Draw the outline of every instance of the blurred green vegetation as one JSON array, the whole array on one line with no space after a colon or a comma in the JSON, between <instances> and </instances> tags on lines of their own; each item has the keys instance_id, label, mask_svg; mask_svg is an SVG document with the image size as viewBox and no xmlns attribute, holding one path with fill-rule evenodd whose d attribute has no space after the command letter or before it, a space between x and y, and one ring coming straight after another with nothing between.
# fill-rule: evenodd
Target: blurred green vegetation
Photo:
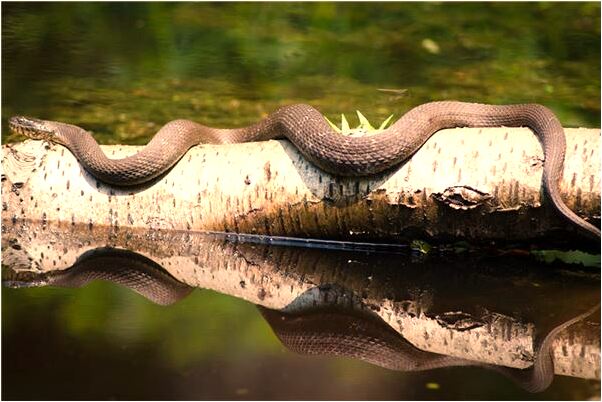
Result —
<instances>
[{"instance_id":1,"label":"blurred green vegetation","mask_svg":"<svg viewBox=\"0 0 602 402\"><path fill-rule=\"evenodd\" d=\"M176 118L188 118L217 126L237 126L256 121L278 106L295 102L309 102L333 120L359 109L372 121L382 121L392 113L397 118L411 107L432 100L452 99L493 103L537 102L551 107L566 126L600 127L600 3L109 3L3 3L2 8L2 63L3 129L9 115L20 114L70 122L94 131L103 143L145 144L163 123ZM394 96L380 92L376 88L408 88L406 96ZM3 130L4 141L20 140Z\"/></svg>"},{"instance_id":2,"label":"blurred green vegetation","mask_svg":"<svg viewBox=\"0 0 602 402\"><path fill-rule=\"evenodd\" d=\"M40 317L52 310L53 327L61 328L62 336L71 339L80 339L92 343L139 347L151 345L169 368L181 369L205 359L215 358L217 352L221 359L237 361L241 350L251 350L262 356L278 353L282 347L269 326L261 317L254 305L238 299L208 290L197 290L186 298L170 306L159 306L128 289L105 282L95 282L80 290L50 287L22 289L3 289L2 308L3 337L19 336L13 332L20 321L25 320L48 322L48 317Z\"/></svg>"}]
</instances>

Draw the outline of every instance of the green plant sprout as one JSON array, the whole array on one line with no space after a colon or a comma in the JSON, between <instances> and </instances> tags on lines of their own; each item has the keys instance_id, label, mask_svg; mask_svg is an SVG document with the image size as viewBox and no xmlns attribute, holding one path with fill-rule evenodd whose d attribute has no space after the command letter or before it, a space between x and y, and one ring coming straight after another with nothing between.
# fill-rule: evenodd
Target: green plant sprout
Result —
<instances>
[{"instance_id":1,"label":"green plant sprout","mask_svg":"<svg viewBox=\"0 0 602 402\"><path fill-rule=\"evenodd\" d=\"M333 129L338 133L345 135L354 136L370 134L370 135L379 133L385 130L392 118L393 114L388 117L380 124L378 128L374 128L367 118L358 110L356 112L358 116L359 121L359 125L354 128L350 128L349 122L344 114L341 114L341 126L340 128L332 122L326 117L325 117L327 121Z\"/></svg>"}]
</instances>

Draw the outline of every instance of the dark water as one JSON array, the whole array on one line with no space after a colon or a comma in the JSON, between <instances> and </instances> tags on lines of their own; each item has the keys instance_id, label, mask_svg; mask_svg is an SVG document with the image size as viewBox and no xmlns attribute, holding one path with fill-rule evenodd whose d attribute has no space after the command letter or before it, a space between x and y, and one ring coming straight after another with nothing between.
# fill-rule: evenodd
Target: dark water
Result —
<instances>
[{"instance_id":1,"label":"dark water","mask_svg":"<svg viewBox=\"0 0 602 402\"><path fill-rule=\"evenodd\" d=\"M538 393L529 392L531 385L518 381L524 373L495 364L517 353L532 363L528 345L515 351L512 340L521 338L521 326L532 327L541 339L577 317L569 336L558 333L570 365L583 371L588 378L599 376L599 274L558 264L545 264L520 254L507 258L433 253L427 256L408 250L317 248L306 246L241 242L198 234L162 232L90 231L87 227L47 228L30 224L8 226L3 233L2 353L2 392L5 399L580 399L599 396L599 381L558 375ZM484 331L478 345L446 347L453 356L483 346L491 358L483 367L457 367L455 361L434 370L407 371L433 354L411 346L394 322L417 316L425 336L437 337L437 328L454 328L450 343L471 331ZM395 364L401 361L395 345L405 344L409 361L398 367L380 367L374 350L356 339L367 331L373 342L383 339ZM335 334L339 334L335 345L357 345L334 355L320 345ZM59 271L47 273L12 272L32 263ZM296 349L294 338L300 330L312 333L302 344L310 349ZM192 288L164 273L166 268ZM281 329L287 317L294 327ZM499 319L515 324L506 327ZM133 247L135 252L118 251Z\"/></svg>"},{"instance_id":2,"label":"dark water","mask_svg":"<svg viewBox=\"0 0 602 402\"><path fill-rule=\"evenodd\" d=\"M92 130L102 143L145 144L163 123L176 118L188 118L217 126L236 126L256 121L278 106L295 102L311 103L334 121L359 109L374 123L392 114L398 117L411 107L432 100L452 99L490 103L537 102L551 107L565 126L600 127L600 3L381 3L244 4L234 3L2 3L2 140L23 140L6 131L6 118L18 114L70 122ZM391 371L354 359L300 356L285 349L252 302L201 288L171 306L161 307L126 289L109 283L94 283L82 289L47 288L2 289L2 391L4 399L536 399L574 399L600 397L599 381L559 376L544 393L530 394L500 373L473 367L448 368L412 373ZM505 300L518 283L496 280L495 304L509 316L518 311L526 323L532 320L517 301ZM546 266L509 260L498 266L489 262L474 264L496 275L518 265L522 273L546 271ZM599 278L581 285L566 285L559 300L576 305L576 294L590 294L599 284ZM553 292L539 300L543 316L558 306ZM430 266L432 288L444 290L447 278L436 279L437 267ZM447 310L469 303L448 298ZM379 88L408 89L404 94L382 93ZM491 306L480 295L471 306ZM389 268L403 270L391 261Z\"/></svg>"}]
</instances>

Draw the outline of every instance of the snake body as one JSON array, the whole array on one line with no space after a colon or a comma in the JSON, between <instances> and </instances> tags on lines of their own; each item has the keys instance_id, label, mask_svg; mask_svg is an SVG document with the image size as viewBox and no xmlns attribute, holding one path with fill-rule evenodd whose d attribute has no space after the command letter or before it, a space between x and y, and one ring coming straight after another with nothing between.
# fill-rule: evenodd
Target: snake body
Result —
<instances>
[{"instance_id":1,"label":"snake body","mask_svg":"<svg viewBox=\"0 0 602 402\"><path fill-rule=\"evenodd\" d=\"M372 136L354 137L340 135L333 130L320 112L309 105L298 104L281 107L260 122L244 128L226 129L211 128L188 120L177 120L167 123L139 153L123 159L108 159L89 132L74 125L19 116L10 119L9 126L13 131L35 139L43 139L66 146L92 175L105 182L120 186L137 185L155 179L173 166L191 147L201 143L223 144L286 138L291 141L308 160L327 172L343 176L364 176L382 172L408 159L438 130L457 127L529 127L541 141L545 159L543 175L543 187L551 203L562 216L574 224L586 235L600 239L600 229L582 219L566 206L560 196L559 183L562 176L566 144L563 128L552 111L539 104L491 105L450 101L425 103L412 109L381 133Z\"/></svg>"}]
</instances>

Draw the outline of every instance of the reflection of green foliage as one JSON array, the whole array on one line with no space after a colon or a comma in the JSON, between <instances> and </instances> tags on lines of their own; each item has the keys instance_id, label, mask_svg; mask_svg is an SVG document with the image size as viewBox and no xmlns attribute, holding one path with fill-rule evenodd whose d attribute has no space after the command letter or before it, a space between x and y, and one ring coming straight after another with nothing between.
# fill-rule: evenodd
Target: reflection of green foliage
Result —
<instances>
[{"instance_id":1,"label":"reflection of green foliage","mask_svg":"<svg viewBox=\"0 0 602 402\"><path fill-rule=\"evenodd\" d=\"M76 290L49 288L6 290L11 295L3 300L3 320L4 330L10 330L11 322L22 319L36 310L36 303L42 303L46 306L41 310L46 312L51 305L55 318L67 337L103 339L120 347L143 345L154 345L170 367L183 367L207 358L215 358L216 354L225 359L236 359L241 350L248 350L250 343L255 352L262 355L279 352L280 344L266 323L253 305L235 298L218 294L212 291L197 290L183 300L167 307L156 305L127 289L106 283L97 282Z\"/></svg>"},{"instance_id":2,"label":"reflection of green foliage","mask_svg":"<svg viewBox=\"0 0 602 402\"><path fill-rule=\"evenodd\" d=\"M332 119L342 112L360 109L379 122L391 114L399 116L410 107L430 100L453 99L495 103L536 102L549 105L566 125L600 126L600 5L596 3L419 3L374 5L339 3L256 3L54 3L42 4L6 3L2 5L3 89L4 120L13 113L74 122L94 131L103 142L144 143L164 123L175 118L189 118L220 126L234 126L254 122L280 105L296 102L311 103ZM377 92L376 88L409 88L407 97L397 98Z\"/></svg>"},{"instance_id":3,"label":"reflection of green foliage","mask_svg":"<svg viewBox=\"0 0 602 402\"><path fill-rule=\"evenodd\" d=\"M601 264L601 254L591 254L581 251L576 250L572 251L550 250L534 250L530 252L539 260L547 263L551 263L555 261L560 261L569 264L579 264L585 267L595 267L599 268Z\"/></svg>"},{"instance_id":4,"label":"reflection of green foliage","mask_svg":"<svg viewBox=\"0 0 602 402\"><path fill-rule=\"evenodd\" d=\"M430 244L424 241L420 240L413 240L411 243L411 250L419 252L423 254L428 254L431 250L432 248Z\"/></svg>"}]
</instances>

